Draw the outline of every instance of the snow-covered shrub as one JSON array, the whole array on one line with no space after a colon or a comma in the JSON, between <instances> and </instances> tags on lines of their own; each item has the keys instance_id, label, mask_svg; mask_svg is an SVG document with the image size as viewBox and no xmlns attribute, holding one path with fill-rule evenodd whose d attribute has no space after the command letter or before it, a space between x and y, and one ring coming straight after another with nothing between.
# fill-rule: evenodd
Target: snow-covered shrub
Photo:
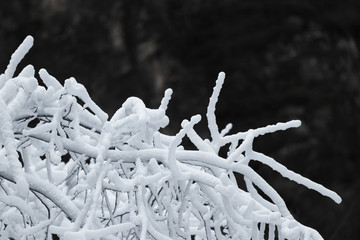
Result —
<instances>
[{"instance_id":1,"label":"snow-covered shrub","mask_svg":"<svg viewBox=\"0 0 360 240\"><path fill-rule=\"evenodd\" d=\"M294 219L279 194L259 175L249 165L249 161L258 161L269 166L283 176L315 190L339 203L341 199L337 194L289 170L270 157L255 151L252 147L254 138L261 135L300 126L300 121L292 121L229 135L230 125L220 132L216 122L215 107L225 75L220 72L206 114L211 140L201 138L193 128L202 118L198 115L182 122L182 129L173 137L160 132L170 121L165 113L172 91L167 89L158 109L150 109L137 97L127 99L111 119L90 98L84 86L76 82L74 78L67 79L63 86L43 68L39 72L41 85L35 75L33 65L26 66L17 77L13 76L19 62L33 45L33 39L29 35L14 53L6 70L0 77L0 239L51 239L54 234L63 239L268 239L322 239L318 232L303 225ZM180 144L186 135L198 150L187 150ZM234 173L244 177L247 189L239 189ZM228 146L227 158L220 157L218 151ZM266 200L257 188L267 195Z\"/></svg>"}]
</instances>

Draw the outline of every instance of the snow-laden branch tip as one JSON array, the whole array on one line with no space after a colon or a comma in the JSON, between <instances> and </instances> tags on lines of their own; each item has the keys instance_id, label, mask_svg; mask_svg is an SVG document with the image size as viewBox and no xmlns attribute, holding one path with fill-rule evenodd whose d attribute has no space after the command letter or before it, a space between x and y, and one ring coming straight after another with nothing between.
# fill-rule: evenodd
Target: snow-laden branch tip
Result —
<instances>
[{"instance_id":1,"label":"snow-laden branch tip","mask_svg":"<svg viewBox=\"0 0 360 240\"><path fill-rule=\"evenodd\" d=\"M218 102L218 98L220 94L221 89L224 82L225 77L225 73L224 72L220 72L216 81L216 84L213 90L212 96L210 98L207 110L207 114L206 114L208 122L208 125L213 142L215 146L219 144L220 139L220 135L218 127L216 120L215 110L216 108L216 103Z\"/></svg>"},{"instance_id":2,"label":"snow-laden branch tip","mask_svg":"<svg viewBox=\"0 0 360 240\"><path fill-rule=\"evenodd\" d=\"M4 73L0 75L0 89L4 85L6 81L13 77L14 74L18 65L31 48L33 45L34 40L32 36L27 36L24 40L12 55L8 65Z\"/></svg>"},{"instance_id":3,"label":"snow-laden branch tip","mask_svg":"<svg viewBox=\"0 0 360 240\"><path fill-rule=\"evenodd\" d=\"M279 193L248 165L252 161L259 161L285 177L316 191L340 204L341 198L336 193L290 170L270 157L253 150L253 140L259 136L300 126L301 122L297 120L276 124L229 135L232 125L228 125L219 132L215 114L216 106L225 77L224 72L219 73L206 113L211 140L203 139L193 127L201 120L200 114L182 122L182 129L175 135L164 134L162 130L169 122L166 112L172 93L171 89L166 90L158 109L149 109L141 99L134 97L127 99L111 118L92 100L85 87L73 78L66 80L64 86L44 69L39 70L40 79L35 78L34 66L28 65L15 77L16 66L32 46L34 40L29 35L14 53L6 70L0 77L0 168L0 234L1 238L22 239L29 237L36 239L50 239L52 234L64 239L264 239L265 235L270 239L322 239L319 233L295 220ZM186 136L197 149L192 151L181 145ZM234 174L245 179L246 189L239 188ZM226 157L220 157L217 152L230 144ZM45 87L38 83L43 80Z\"/></svg>"}]
</instances>

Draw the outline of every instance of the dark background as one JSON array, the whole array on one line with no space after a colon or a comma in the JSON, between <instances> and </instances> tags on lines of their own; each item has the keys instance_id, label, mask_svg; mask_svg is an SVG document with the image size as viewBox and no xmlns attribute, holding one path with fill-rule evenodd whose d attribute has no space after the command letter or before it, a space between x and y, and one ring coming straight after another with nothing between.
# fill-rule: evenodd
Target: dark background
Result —
<instances>
[{"instance_id":1,"label":"dark background","mask_svg":"<svg viewBox=\"0 0 360 240\"><path fill-rule=\"evenodd\" d=\"M360 42L360 1L296 0L226 0L222 1L206 0L160 0L148 1L124 0L88 1L72 0L13 0L0 2L0 68L4 71L12 53L28 34L35 38L35 45L21 65L32 63L37 70L44 67L61 82L72 76L85 85L94 101L111 116L128 96L138 96L150 107L157 107L166 88L175 90L168 112L171 122L166 132L174 135L180 128L181 121L198 113L205 115L207 104L218 73L224 70L227 75L217 108L218 121L221 128L230 122L234 125L232 133L292 119L300 119L304 124L299 128L260 137L255 141L255 149L270 155L289 168L338 192L344 200L339 206L317 193L284 179L265 166L252 164L283 196L295 218L304 224L315 228L327 239L358 239L360 231L359 178L360 96L359 55L358 46ZM202 136L209 137L205 121L196 127Z\"/></svg>"}]
</instances>

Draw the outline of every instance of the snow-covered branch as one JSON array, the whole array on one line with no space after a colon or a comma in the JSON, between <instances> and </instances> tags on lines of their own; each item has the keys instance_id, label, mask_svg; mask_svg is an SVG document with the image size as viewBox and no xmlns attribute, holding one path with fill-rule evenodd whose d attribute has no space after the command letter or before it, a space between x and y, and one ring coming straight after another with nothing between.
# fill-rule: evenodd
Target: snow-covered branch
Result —
<instances>
[{"instance_id":1,"label":"snow-covered branch","mask_svg":"<svg viewBox=\"0 0 360 240\"><path fill-rule=\"evenodd\" d=\"M167 90L158 109L148 109L140 98L130 97L110 119L92 100L84 87L73 78L67 79L63 85L43 68L39 72L40 80L36 78L33 66L29 65L14 77L17 65L31 47L34 40L29 35L14 53L6 70L0 77L0 180L0 236L16 239L33 236L37 239L50 239L53 233L63 239L254 239L323 239L316 231L303 225L294 219L281 196L257 173L249 165L249 161L258 161L272 168L283 176L318 192L340 204L341 199L336 193L288 169L270 157L253 150L253 139L261 135L300 126L301 122L296 120L229 135L230 125L220 132L216 121L215 108L226 74L220 73L209 102L207 117L211 140L203 139L193 128L202 118L198 115L183 121L181 130L173 137L160 132L170 122L166 114L167 105L171 98L172 90ZM198 150L188 150L181 145L186 135ZM238 188L234 172L245 179L246 189ZM219 157L219 150L229 145L227 157ZM257 189L261 190L266 196L259 193Z\"/></svg>"}]
</instances>

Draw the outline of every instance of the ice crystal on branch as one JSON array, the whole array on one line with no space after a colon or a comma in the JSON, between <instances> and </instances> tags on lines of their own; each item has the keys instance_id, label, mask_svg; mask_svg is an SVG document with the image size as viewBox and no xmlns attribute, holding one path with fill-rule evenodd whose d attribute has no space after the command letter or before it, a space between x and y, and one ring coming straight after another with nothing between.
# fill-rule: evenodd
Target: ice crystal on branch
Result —
<instances>
[{"instance_id":1,"label":"ice crystal on branch","mask_svg":"<svg viewBox=\"0 0 360 240\"><path fill-rule=\"evenodd\" d=\"M193 128L202 118L198 115L182 122L182 128L174 137L159 132L170 122L165 113L173 91L167 90L158 109L148 109L140 98L130 97L110 119L92 100L84 87L73 78L67 79L63 86L44 69L39 70L40 84L31 65L24 68L18 76L14 76L17 65L34 43L32 37L27 37L13 55L5 72L0 77L0 145L0 237L5 238L22 239L28 235L38 239L50 239L54 234L63 239L259 239L322 239L318 232L301 224L293 218L281 196L259 175L249 165L249 161L258 161L270 167L285 177L315 190L339 203L341 199L336 193L291 171L270 157L255 151L252 146L254 138L261 135L300 126L300 121L291 121L229 135L230 125L220 132L216 122L215 109L225 75L220 73L210 100L206 116L212 140L203 139ZM187 150L180 144L186 135L198 150ZM239 189L233 173L237 173L245 179L246 189ZM227 157L219 157L219 149L229 145ZM258 188L267 195L266 199L258 192Z\"/></svg>"}]
</instances>

